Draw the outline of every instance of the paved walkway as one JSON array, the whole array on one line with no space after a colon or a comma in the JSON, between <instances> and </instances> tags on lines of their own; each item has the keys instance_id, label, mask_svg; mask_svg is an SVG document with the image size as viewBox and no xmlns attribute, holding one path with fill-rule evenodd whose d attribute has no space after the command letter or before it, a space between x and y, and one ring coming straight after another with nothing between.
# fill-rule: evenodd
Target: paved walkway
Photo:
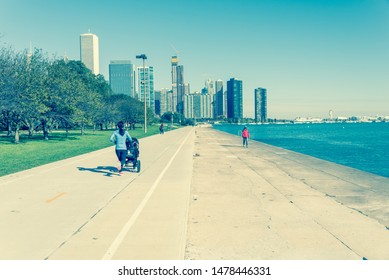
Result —
<instances>
[{"instance_id":1,"label":"paved walkway","mask_svg":"<svg viewBox=\"0 0 389 280\"><path fill-rule=\"evenodd\" d=\"M389 259L389 232L385 226L389 224L389 179L331 163L254 141L250 141L248 149L243 148L240 137L234 136L208 128L203 128L196 131L194 173L191 191L192 202L190 206L190 215L186 258L191 259L363 259Z\"/></svg>"},{"instance_id":2,"label":"paved walkway","mask_svg":"<svg viewBox=\"0 0 389 280\"><path fill-rule=\"evenodd\" d=\"M116 163L113 147L0 178L0 259L288 259L389 259L388 203L387 190L389 186L389 179L369 174L278 148L252 141L248 149L241 147L240 138L205 127L189 127L140 140L142 168L141 173L126 172L122 177L114 171Z\"/></svg>"},{"instance_id":3,"label":"paved walkway","mask_svg":"<svg viewBox=\"0 0 389 280\"><path fill-rule=\"evenodd\" d=\"M185 128L159 135L140 139L140 158L142 166L141 173L125 172L121 177L114 171L117 163L113 147L0 178L0 259L183 259L184 255L189 194L192 171L192 157L194 141L194 128Z\"/></svg>"}]
</instances>

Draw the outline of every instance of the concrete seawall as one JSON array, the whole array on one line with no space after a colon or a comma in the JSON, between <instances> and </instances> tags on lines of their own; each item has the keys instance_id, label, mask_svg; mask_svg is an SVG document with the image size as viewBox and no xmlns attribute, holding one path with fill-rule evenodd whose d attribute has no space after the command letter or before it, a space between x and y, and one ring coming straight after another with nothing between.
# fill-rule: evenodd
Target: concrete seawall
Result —
<instances>
[{"instance_id":1,"label":"concrete seawall","mask_svg":"<svg viewBox=\"0 0 389 280\"><path fill-rule=\"evenodd\" d=\"M195 157L191 196L187 258L201 259L360 259L364 257L374 259L389 259L389 232L387 228L389 224L388 199L389 179L258 142L250 141L248 149L242 147L241 138L209 128L198 128L196 132L195 147Z\"/></svg>"}]
</instances>

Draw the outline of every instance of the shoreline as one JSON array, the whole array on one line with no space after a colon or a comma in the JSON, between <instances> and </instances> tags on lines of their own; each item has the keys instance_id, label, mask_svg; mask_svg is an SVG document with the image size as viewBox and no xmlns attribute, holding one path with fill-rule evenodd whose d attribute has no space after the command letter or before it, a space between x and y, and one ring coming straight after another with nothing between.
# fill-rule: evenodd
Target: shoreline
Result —
<instances>
[{"instance_id":1,"label":"shoreline","mask_svg":"<svg viewBox=\"0 0 389 280\"><path fill-rule=\"evenodd\" d=\"M262 143L282 148L299 153L353 168L369 173L389 178L389 167L388 154L389 145L385 140L389 135L387 132L388 125L380 123L372 124L339 124L302 124L298 126L288 125L283 126L273 125L263 127L249 126L251 136L251 140L256 140ZM212 127L218 130L228 132L234 135L240 135L239 131L235 134L235 130L242 127L238 125L227 126L229 125L219 126Z\"/></svg>"},{"instance_id":2,"label":"shoreline","mask_svg":"<svg viewBox=\"0 0 389 280\"><path fill-rule=\"evenodd\" d=\"M255 141L250 141L248 149L243 148L240 137L208 127L198 127L195 145L195 157L192 183L187 258L192 259L360 259L389 259L389 254L384 247L389 248L388 215L387 207L389 199L381 196L375 192L373 188L389 186L389 179L281 148Z\"/></svg>"},{"instance_id":3,"label":"shoreline","mask_svg":"<svg viewBox=\"0 0 389 280\"><path fill-rule=\"evenodd\" d=\"M320 185L312 180L311 181L301 174L295 173L296 179L304 180L307 185L331 197L336 198L337 201L357 210L368 217L369 215L378 216L375 218L389 228L389 216L384 214L389 214L389 210L382 214L377 215L376 211L368 213L368 201L361 201L361 199L357 199L354 201L346 197L359 197L363 194L368 194L370 199L374 197L378 201L383 201L382 195L388 195L387 200L384 204L389 205L389 178L352 167L340 164L313 156L262 142L255 140L250 140L251 143L255 142L269 149L276 151L274 152L284 158L305 166L309 166L312 170L321 171L350 183L358 187L356 188L348 188L338 189L334 186L329 187ZM216 130L219 132L225 133L232 135L227 132ZM375 202L371 204L376 204Z\"/></svg>"}]
</instances>

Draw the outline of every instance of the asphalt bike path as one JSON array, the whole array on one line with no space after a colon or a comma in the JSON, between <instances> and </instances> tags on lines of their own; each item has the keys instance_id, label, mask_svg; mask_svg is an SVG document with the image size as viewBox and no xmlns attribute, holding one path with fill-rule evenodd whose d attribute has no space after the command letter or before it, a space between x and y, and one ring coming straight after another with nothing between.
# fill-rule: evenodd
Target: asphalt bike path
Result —
<instances>
[{"instance_id":1,"label":"asphalt bike path","mask_svg":"<svg viewBox=\"0 0 389 280\"><path fill-rule=\"evenodd\" d=\"M140 158L142 167L140 174L127 169L120 177L116 169L117 162L113 146L105 149L39 167L0 178L0 259L90 259L139 258L183 258L184 254L188 200L192 170L192 161L194 128L183 128L163 134L140 139ZM147 247L158 255L149 254ZM163 239L164 235L171 238ZM134 237L134 232L139 234Z\"/></svg>"}]
</instances>

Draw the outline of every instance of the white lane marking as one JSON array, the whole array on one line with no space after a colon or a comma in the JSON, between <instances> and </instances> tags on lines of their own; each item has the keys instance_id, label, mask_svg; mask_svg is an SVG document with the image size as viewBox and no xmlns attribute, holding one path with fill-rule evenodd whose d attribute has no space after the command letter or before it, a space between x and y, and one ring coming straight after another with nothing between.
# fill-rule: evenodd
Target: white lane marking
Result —
<instances>
[{"instance_id":1,"label":"white lane marking","mask_svg":"<svg viewBox=\"0 0 389 280\"><path fill-rule=\"evenodd\" d=\"M179 147L168 163L158 177L146 195L133 214L126 223L110 246L105 254L102 258L102 260L108 260L112 259L118 248L123 241L129 231L134 224L150 198L164 175L181 149L191 133L188 134L180 145Z\"/></svg>"}]
</instances>

